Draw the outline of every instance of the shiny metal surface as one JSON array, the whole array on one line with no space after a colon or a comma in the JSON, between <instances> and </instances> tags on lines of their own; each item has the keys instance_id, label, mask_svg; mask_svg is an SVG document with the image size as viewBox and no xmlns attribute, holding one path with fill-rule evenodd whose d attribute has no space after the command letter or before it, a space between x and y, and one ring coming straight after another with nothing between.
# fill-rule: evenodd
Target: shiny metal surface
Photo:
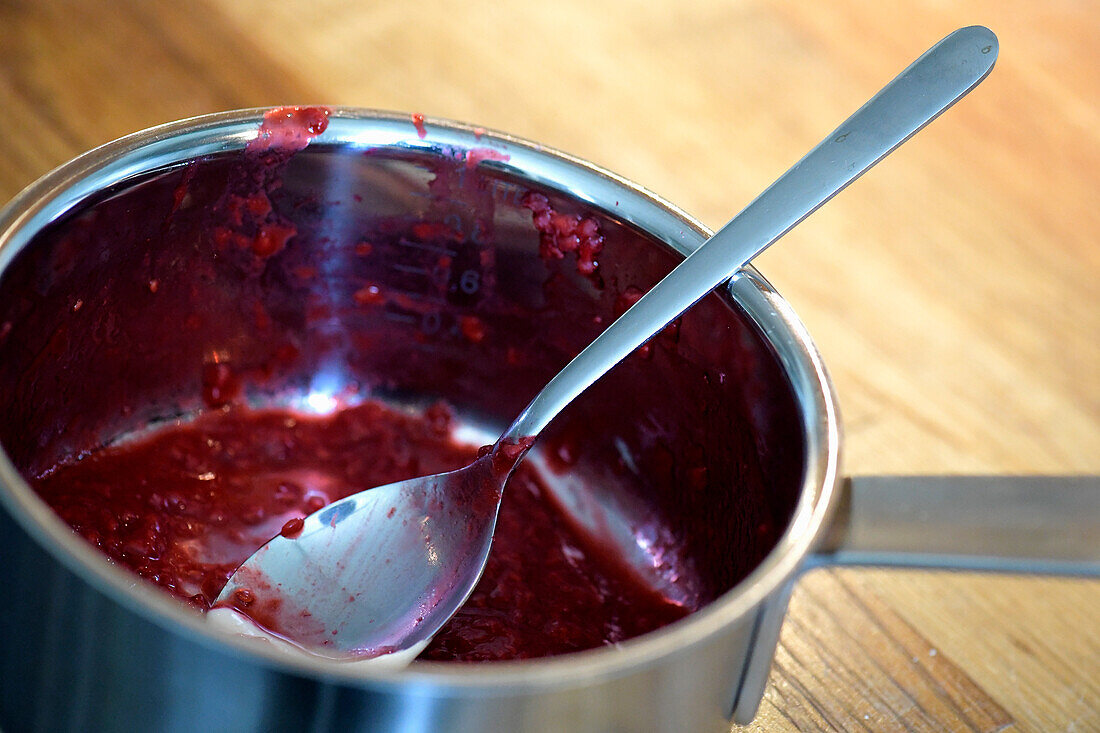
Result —
<instances>
[{"instance_id":1,"label":"shiny metal surface","mask_svg":"<svg viewBox=\"0 0 1100 733\"><path fill-rule=\"evenodd\" d=\"M1090 576L1100 577L1100 481L1097 477L1015 476L929 476L889 477L859 476L843 481L836 518L815 554L815 562L823 564L921 567Z\"/></svg>"},{"instance_id":2,"label":"shiny metal surface","mask_svg":"<svg viewBox=\"0 0 1100 733\"><path fill-rule=\"evenodd\" d=\"M274 584L286 605L305 611L326 630L320 647L314 638L294 640L314 653L339 659L356 658L356 663L407 664L468 599L485 567L495 527L498 503L494 495L503 487L503 477L494 473L490 455L456 471L403 481L372 488L339 501L307 517L302 532L292 538L277 535L244 562L229 579L217 602L232 605L235 593L262 583Z\"/></svg>"}]
</instances>

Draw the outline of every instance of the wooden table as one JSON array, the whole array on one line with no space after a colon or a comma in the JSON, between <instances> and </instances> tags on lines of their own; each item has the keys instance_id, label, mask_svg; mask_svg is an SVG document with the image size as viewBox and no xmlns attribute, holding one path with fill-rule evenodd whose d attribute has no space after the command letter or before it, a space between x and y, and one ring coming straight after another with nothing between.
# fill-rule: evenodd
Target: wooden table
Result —
<instances>
[{"instance_id":1,"label":"wooden table","mask_svg":"<svg viewBox=\"0 0 1100 733\"><path fill-rule=\"evenodd\" d=\"M566 150L622 173L678 203L710 225L719 225L932 42L960 25L982 22L1000 34L1002 57L990 79L961 104L759 259L759 266L803 316L832 369L847 426L846 469L852 473L1100 473L1100 11L1085 1L982 0L965 4L875 0L648 3L565 0L538 3L326 0L279 5L263 0L52 2L0 2L0 201L77 152L129 132L176 118L230 108L316 102L416 111L502 129ZM796 592L755 730L1100 730L1100 581L895 571L820 571L806 577Z\"/></svg>"}]
</instances>

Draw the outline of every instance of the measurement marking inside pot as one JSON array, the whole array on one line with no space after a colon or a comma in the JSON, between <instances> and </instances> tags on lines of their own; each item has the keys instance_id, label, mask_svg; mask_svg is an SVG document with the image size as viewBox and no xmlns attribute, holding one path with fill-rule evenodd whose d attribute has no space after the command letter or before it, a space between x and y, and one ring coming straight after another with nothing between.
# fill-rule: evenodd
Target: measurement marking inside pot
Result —
<instances>
[{"instance_id":1,"label":"measurement marking inside pot","mask_svg":"<svg viewBox=\"0 0 1100 733\"><path fill-rule=\"evenodd\" d=\"M456 253L454 250L444 247L416 242L402 238L397 241L399 245L407 247L454 257Z\"/></svg>"},{"instance_id":2,"label":"measurement marking inside pot","mask_svg":"<svg viewBox=\"0 0 1100 733\"><path fill-rule=\"evenodd\" d=\"M447 302L445 298L421 292L407 291L395 289L391 288L389 292L398 297L403 297L423 303L445 306Z\"/></svg>"},{"instance_id":3,"label":"measurement marking inside pot","mask_svg":"<svg viewBox=\"0 0 1100 733\"><path fill-rule=\"evenodd\" d=\"M423 275L428 275L430 271L423 267L411 265L407 265L396 263L391 265L392 269L400 272Z\"/></svg>"}]
</instances>

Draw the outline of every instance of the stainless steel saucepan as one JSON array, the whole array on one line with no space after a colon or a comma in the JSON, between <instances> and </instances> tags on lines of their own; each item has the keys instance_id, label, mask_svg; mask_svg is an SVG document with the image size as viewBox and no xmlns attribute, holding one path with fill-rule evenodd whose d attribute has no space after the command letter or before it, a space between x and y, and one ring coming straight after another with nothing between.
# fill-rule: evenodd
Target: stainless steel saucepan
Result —
<instances>
[{"instance_id":1,"label":"stainless steel saucepan","mask_svg":"<svg viewBox=\"0 0 1100 733\"><path fill-rule=\"evenodd\" d=\"M825 564L880 564L1096 575L1100 568L1096 480L1085 478L852 478L840 476L841 435L835 398L819 353L791 308L754 269L745 271L607 377L555 421L537 448L553 491L579 522L599 534L659 588L663 582L652 548L688 553L717 568L711 602L680 622L617 646L533 661L470 664L417 662L405 670L357 669L327 660L284 657L206 627L200 615L105 560L57 518L26 482L58 461L201 409L201 364L217 353L249 376L248 402L316 409L340 399L377 398L412 407L446 399L466 426L494 433L615 314L623 298L649 287L710 233L668 202L604 170L539 145L460 124L429 120L424 138L407 116L337 108L326 131L292 156L273 151L260 169L240 163L263 117L255 110L200 117L139 133L92 151L42 178L0 212L0 583L7 597L0 619L0 729L67 730L714 731L751 719L761 698L791 589L803 570ZM273 206L296 235L262 259L212 241L226 190L266 186ZM526 203L539 193L558 211L594 219L604 240L596 273L570 259L545 259ZM455 233L445 258L416 238L425 223ZM353 296L368 282L401 296L366 309ZM381 232L402 243L362 257L364 236ZM484 338L464 336L461 319L477 316ZM566 444L572 457L568 472L552 466Z\"/></svg>"}]
</instances>

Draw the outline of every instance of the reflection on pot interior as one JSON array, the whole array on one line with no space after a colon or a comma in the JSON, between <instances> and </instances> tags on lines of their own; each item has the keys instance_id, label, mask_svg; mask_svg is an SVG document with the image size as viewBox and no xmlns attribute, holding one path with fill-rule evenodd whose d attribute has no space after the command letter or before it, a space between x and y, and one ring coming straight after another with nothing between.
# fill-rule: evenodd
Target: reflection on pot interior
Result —
<instances>
[{"instance_id":1,"label":"reflection on pot interior","mask_svg":"<svg viewBox=\"0 0 1100 733\"><path fill-rule=\"evenodd\" d=\"M462 466L576 353L675 264L676 255L613 216L509 174L500 151L481 149L352 148L311 140L328 122L325 110L290 110L246 148L152 171L89 199L38 234L7 269L0 284L1 437L7 453L59 516L101 553L203 612L237 565L277 532L294 536L299 518L360 489ZM506 490L490 564L471 599L421 656L433 660L491 660L546 656L617 643L678 620L734 586L774 547L790 516L802 473L802 443L793 397L770 348L728 299L713 294L630 357L555 421ZM261 625L271 609L247 609Z\"/></svg>"}]
</instances>

